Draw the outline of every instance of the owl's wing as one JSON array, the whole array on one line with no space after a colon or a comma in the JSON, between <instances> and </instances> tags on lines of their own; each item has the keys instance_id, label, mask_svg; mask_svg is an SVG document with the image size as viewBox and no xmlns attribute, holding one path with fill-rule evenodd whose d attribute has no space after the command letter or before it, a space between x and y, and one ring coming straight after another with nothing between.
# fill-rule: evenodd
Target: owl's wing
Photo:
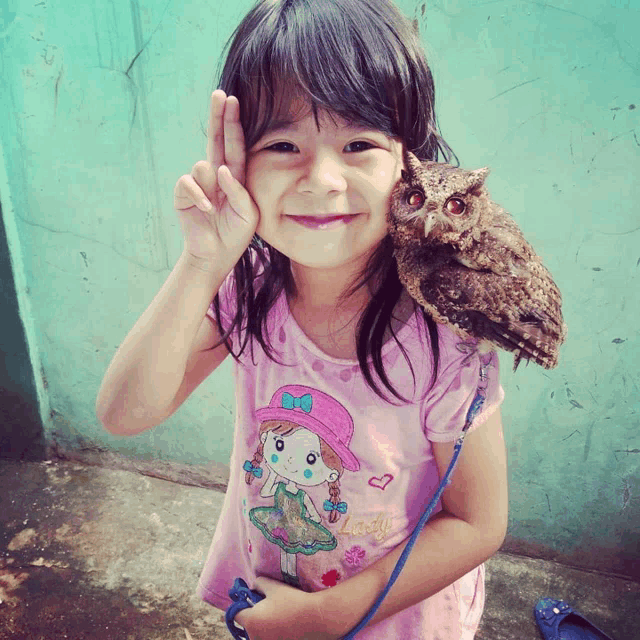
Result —
<instances>
[{"instance_id":1,"label":"owl's wing","mask_svg":"<svg viewBox=\"0 0 640 640\"><path fill-rule=\"evenodd\" d=\"M547 270L539 263L532 266L529 277L497 274L491 271L479 271L468 268L456 261L450 261L424 273L419 284L421 300L416 299L427 311L431 311L436 319L446 318L446 322L481 340L487 340L499 347L515 353L515 368L522 359L532 360L545 368L553 368L557 363L559 345L564 341L566 331L561 312L561 295Z\"/></svg>"},{"instance_id":2,"label":"owl's wing","mask_svg":"<svg viewBox=\"0 0 640 640\"><path fill-rule=\"evenodd\" d=\"M463 250L456 251L452 258L469 268L479 271L490 271L498 275L529 278L530 264L540 261L531 245L525 239L515 223L506 216L501 219L501 224L497 224L478 232L474 242Z\"/></svg>"},{"instance_id":3,"label":"owl's wing","mask_svg":"<svg viewBox=\"0 0 640 640\"><path fill-rule=\"evenodd\" d=\"M526 239L518 225L509 213L503 208L495 204L491 224L486 230L487 237L483 239L482 245L485 247L495 245L502 247L513 255L513 259L518 259L526 261L530 260L535 253L534 249Z\"/></svg>"}]
</instances>

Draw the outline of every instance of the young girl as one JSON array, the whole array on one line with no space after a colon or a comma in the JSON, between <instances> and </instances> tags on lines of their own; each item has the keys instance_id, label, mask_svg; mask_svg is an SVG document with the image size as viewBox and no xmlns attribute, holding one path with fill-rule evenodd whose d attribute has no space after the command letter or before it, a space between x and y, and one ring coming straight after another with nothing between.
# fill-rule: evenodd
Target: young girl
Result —
<instances>
[{"instance_id":1,"label":"young girl","mask_svg":"<svg viewBox=\"0 0 640 640\"><path fill-rule=\"evenodd\" d=\"M390 196L402 170L404 148L424 159L450 158L450 151L436 131L432 77L413 26L389 0L259 0L234 33L217 90L212 93L206 161L199 162L176 184L175 201L184 234L184 250L168 279L114 356L97 398L97 416L112 434L134 434L165 421L230 352L236 361L236 428L226 499L199 586L200 597L222 610L230 606L228 591L238 576L267 597L235 618L254 640L334 640L346 634L362 619L386 585L397 560L447 466L477 389L486 397L438 510L423 529L401 574L359 639L453 640L474 638L484 604L483 562L501 547L507 524L506 464L499 409L503 397L495 354L481 358L472 341L462 342L419 310L400 285L386 222Z\"/></svg>"}]
</instances>

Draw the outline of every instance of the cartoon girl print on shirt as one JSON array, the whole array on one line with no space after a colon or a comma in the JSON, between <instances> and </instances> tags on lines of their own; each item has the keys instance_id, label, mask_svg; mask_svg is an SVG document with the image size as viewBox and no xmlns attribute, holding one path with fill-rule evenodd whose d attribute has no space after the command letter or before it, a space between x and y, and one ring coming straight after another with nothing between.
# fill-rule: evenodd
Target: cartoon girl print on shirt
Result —
<instances>
[{"instance_id":1,"label":"cartoon girl print on shirt","mask_svg":"<svg viewBox=\"0 0 640 640\"><path fill-rule=\"evenodd\" d=\"M260 422L259 436L260 441L252 462L245 460L246 482L250 485L255 478L263 478L263 461L267 469L267 475L260 492L262 498L274 497L273 506L252 508L249 513L250 520L269 541L281 548L281 571L285 582L299 588L300 584L297 574L297 554L313 555L319 551L330 551L337 546L337 538L322 524L322 517L311 498L303 488L327 484L329 488L329 499L324 501L323 510L328 513L329 523L335 523L347 510L347 503L340 501L339 479L345 470L358 471L361 465L349 448L354 429L353 421L348 411L335 399L321 391L301 385L288 385L276 390L268 407L257 410L255 415Z\"/></svg>"}]
</instances>

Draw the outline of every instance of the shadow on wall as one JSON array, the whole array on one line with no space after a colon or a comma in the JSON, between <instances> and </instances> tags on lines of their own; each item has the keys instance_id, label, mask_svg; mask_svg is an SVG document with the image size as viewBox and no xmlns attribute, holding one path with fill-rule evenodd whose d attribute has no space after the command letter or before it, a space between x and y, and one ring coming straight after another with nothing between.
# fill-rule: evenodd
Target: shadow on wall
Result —
<instances>
[{"instance_id":1,"label":"shadow on wall","mask_svg":"<svg viewBox=\"0 0 640 640\"><path fill-rule=\"evenodd\" d=\"M26 398L18 392L9 390L0 385L0 457L32 461L45 459L45 447L44 434L37 410L37 401L35 395L31 398ZM4 370L2 376L7 375Z\"/></svg>"},{"instance_id":2,"label":"shadow on wall","mask_svg":"<svg viewBox=\"0 0 640 640\"><path fill-rule=\"evenodd\" d=\"M0 307L3 311L0 315L0 350L3 366L0 367L0 457L27 460L40 460L45 458L44 430L39 415L36 387L28 351L25 332L20 316L2 211L2 207L0 202Z\"/></svg>"}]
</instances>

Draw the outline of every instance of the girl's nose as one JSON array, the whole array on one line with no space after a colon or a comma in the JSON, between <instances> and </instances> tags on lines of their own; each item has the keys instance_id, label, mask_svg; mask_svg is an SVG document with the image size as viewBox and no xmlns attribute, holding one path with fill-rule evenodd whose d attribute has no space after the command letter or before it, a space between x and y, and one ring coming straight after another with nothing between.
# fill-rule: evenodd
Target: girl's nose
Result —
<instances>
[{"instance_id":1,"label":"girl's nose","mask_svg":"<svg viewBox=\"0 0 640 640\"><path fill-rule=\"evenodd\" d=\"M344 172L345 168L342 162L331 153L327 152L314 154L306 163L303 168L301 177L298 183L298 192L319 195L334 191L339 192L345 191L347 187L347 183Z\"/></svg>"}]
</instances>

